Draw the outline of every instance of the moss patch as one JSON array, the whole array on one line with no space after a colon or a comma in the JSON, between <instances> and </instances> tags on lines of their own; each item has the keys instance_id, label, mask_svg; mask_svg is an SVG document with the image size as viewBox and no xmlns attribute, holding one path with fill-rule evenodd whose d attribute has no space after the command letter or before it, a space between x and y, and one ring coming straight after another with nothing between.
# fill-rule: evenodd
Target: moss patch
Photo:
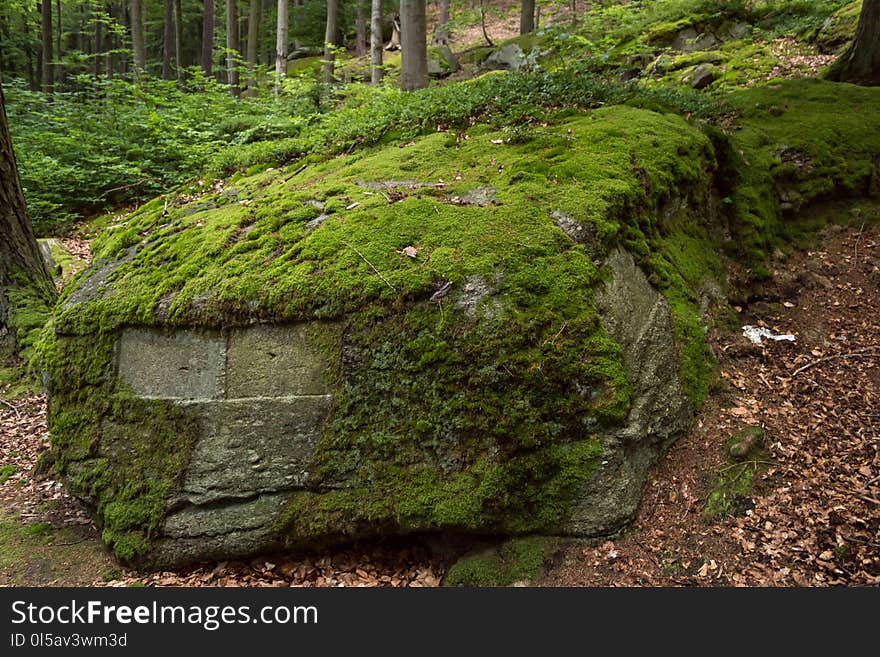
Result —
<instances>
[{"instance_id":1,"label":"moss patch","mask_svg":"<svg viewBox=\"0 0 880 657\"><path fill-rule=\"evenodd\" d=\"M506 586L518 583L533 583L539 578L544 568L560 545L557 539L541 537L526 537L505 542L495 550L465 557L456 562L450 569L444 581L444 586L462 586L473 587Z\"/></svg>"},{"instance_id":2,"label":"moss patch","mask_svg":"<svg viewBox=\"0 0 880 657\"><path fill-rule=\"evenodd\" d=\"M752 427L736 433L728 439L726 445L731 457L731 462L720 469L718 476L707 499L704 511L706 515L713 517L728 515L740 515L752 507L751 498L752 490L756 480L767 469L766 454L763 443L764 433L760 427Z\"/></svg>"}]
</instances>

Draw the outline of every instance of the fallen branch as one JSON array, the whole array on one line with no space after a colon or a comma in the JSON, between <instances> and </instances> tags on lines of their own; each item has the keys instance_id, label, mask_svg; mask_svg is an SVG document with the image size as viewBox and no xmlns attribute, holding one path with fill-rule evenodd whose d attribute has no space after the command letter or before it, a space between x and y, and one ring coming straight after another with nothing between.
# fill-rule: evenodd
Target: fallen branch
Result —
<instances>
[{"instance_id":1,"label":"fallen branch","mask_svg":"<svg viewBox=\"0 0 880 657\"><path fill-rule=\"evenodd\" d=\"M853 358L876 357L880 357L880 352L872 351L868 349L876 349L876 347L868 347L868 348L845 354L838 354L818 359L799 368L790 375L789 379L792 379L799 374L818 365L832 360Z\"/></svg>"},{"instance_id":2,"label":"fallen branch","mask_svg":"<svg viewBox=\"0 0 880 657\"><path fill-rule=\"evenodd\" d=\"M1 403L13 410L15 413L17 418L20 419L21 416L19 411L17 407L10 403L4 400L0 399L0 403Z\"/></svg>"},{"instance_id":3,"label":"fallen branch","mask_svg":"<svg viewBox=\"0 0 880 657\"><path fill-rule=\"evenodd\" d=\"M353 250L360 258L366 262L381 279L384 282L394 291L398 291L367 258L355 247L347 242L342 242L347 246Z\"/></svg>"}]
</instances>

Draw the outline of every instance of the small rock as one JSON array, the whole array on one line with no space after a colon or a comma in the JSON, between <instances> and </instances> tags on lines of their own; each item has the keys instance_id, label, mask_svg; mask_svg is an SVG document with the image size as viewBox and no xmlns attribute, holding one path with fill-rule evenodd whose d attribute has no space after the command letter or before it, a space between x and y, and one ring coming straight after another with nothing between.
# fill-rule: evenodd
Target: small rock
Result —
<instances>
[{"instance_id":1,"label":"small rock","mask_svg":"<svg viewBox=\"0 0 880 657\"><path fill-rule=\"evenodd\" d=\"M717 79L717 73L715 67L709 64L702 64L694 70L690 78L690 84L693 89L704 89Z\"/></svg>"}]
</instances>

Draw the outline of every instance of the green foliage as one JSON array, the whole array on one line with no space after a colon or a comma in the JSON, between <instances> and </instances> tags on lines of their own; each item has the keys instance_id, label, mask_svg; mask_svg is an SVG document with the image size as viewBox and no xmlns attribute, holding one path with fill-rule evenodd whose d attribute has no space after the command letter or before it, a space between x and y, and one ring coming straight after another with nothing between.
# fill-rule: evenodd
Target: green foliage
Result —
<instances>
[{"instance_id":1,"label":"green foliage","mask_svg":"<svg viewBox=\"0 0 880 657\"><path fill-rule=\"evenodd\" d=\"M7 464L0 467L0 484L4 483L14 475L16 471L16 466L13 464Z\"/></svg>"},{"instance_id":2,"label":"green foliage","mask_svg":"<svg viewBox=\"0 0 880 657\"><path fill-rule=\"evenodd\" d=\"M233 99L224 86L203 78L191 77L188 89L179 89L175 83L146 78L135 83L121 79L105 80L84 79L80 90L48 96L40 92L27 91L21 84L4 84L8 114L21 177L35 229L40 234L60 229L83 216L149 198L194 176L210 155L231 145L236 146L259 139L273 139L299 133L303 123L293 118L313 111L308 95L284 96L280 102L264 98Z\"/></svg>"}]
</instances>

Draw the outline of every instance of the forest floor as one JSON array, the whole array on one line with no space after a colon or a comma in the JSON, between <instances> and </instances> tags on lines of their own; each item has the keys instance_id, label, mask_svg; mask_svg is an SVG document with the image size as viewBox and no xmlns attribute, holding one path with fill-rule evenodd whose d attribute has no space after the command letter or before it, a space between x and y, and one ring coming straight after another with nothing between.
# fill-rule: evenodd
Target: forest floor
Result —
<instances>
[{"instance_id":1,"label":"forest floor","mask_svg":"<svg viewBox=\"0 0 880 657\"><path fill-rule=\"evenodd\" d=\"M879 585L880 577L880 225L855 221L848 227L833 224L804 249L778 263L773 281L756 297L737 307L737 324L710 337L720 370L719 382L688 435L681 438L652 470L634 523L618 537L598 544L569 540L537 584L544 586L734 586ZM121 568L100 545L98 531L80 506L57 481L32 476L37 457L47 445L44 396L33 396L0 405L0 585L27 586L81 585L140 586L439 586L448 563L419 541L372 543L320 555L283 555L201 565L174 572L139 573ZM740 334L744 324L795 336L795 340L752 344ZM731 435L755 427L761 435L738 459L730 456ZM64 248L84 257L88 244L72 240ZM880 205L869 205L870 213L880 214Z\"/></svg>"}]
</instances>

